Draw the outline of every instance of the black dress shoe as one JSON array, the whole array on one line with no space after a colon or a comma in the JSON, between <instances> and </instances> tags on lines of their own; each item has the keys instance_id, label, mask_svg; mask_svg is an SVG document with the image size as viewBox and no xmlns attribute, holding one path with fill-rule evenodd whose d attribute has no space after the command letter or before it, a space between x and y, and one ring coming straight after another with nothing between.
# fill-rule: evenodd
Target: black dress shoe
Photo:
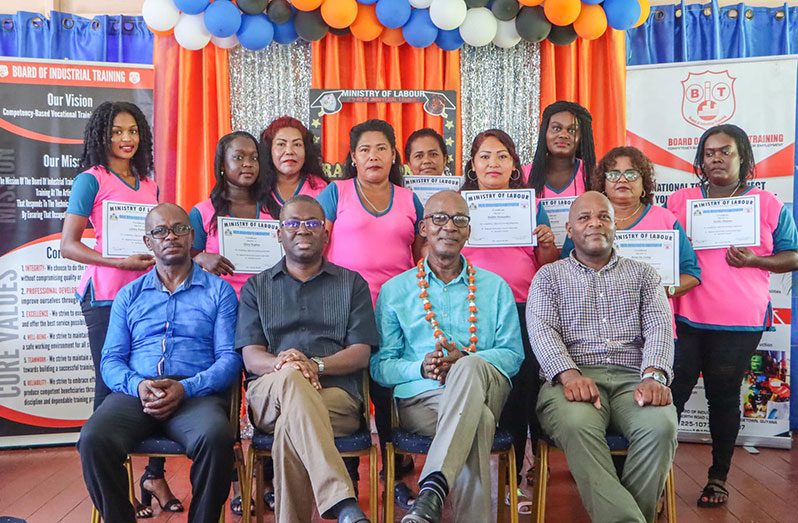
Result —
<instances>
[{"instance_id":1,"label":"black dress shoe","mask_svg":"<svg viewBox=\"0 0 798 523\"><path fill-rule=\"evenodd\" d=\"M353 509L342 511L338 518L338 523L370 523L370 521L362 511L358 508L359 509Z\"/></svg>"},{"instance_id":2,"label":"black dress shoe","mask_svg":"<svg viewBox=\"0 0 798 523\"><path fill-rule=\"evenodd\" d=\"M439 523L442 513L442 500L433 492L427 490L420 492L412 507L402 519L400 523Z\"/></svg>"}]
</instances>

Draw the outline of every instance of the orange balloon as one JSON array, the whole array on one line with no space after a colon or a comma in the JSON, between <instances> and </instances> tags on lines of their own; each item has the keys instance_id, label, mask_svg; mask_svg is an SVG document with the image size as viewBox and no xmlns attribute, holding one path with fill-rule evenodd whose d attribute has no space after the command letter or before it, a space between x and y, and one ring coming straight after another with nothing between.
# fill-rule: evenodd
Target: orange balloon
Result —
<instances>
[{"instance_id":1,"label":"orange balloon","mask_svg":"<svg viewBox=\"0 0 798 523\"><path fill-rule=\"evenodd\" d=\"M161 31L155 30L151 28L148 25L148 29L155 35L162 37L170 36L174 34L174 28L165 31Z\"/></svg>"},{"instance_id":2,"label":"orange balloon","mask_svg":"<svg viewBox=\"0 0 798 523\"><path fill-rule=\"evenodd\" d=\"M519 3L524 6L537 6L543 3L544 0L519 0Z\"/></svg>"},{"instance_id":3,"label":"orange balloon","mask_svg":"<svg viewBox=\"0 0 798 523\"><path fill-rule=\"evenodd\" d=\"M325 0L321 7L321 15L325 22L331 27L338 29L342 29L350 26L356 18L358 11L356 0Z\"/></svg>"},{"instance_id":4,"label":"orange balloon","mask_svg":"<svg viewBox=\"0 0 798 523\"><path fill-rule=\"evenodd\" d=\"M544 12L546 17L552 24L560 26L566 26L572 24L579 16L582 5L580 0L546 0L544 4Z\"/></svg>"},{"instance_id":5,"label":"orange balloon","mask_svg":"<svg viewBox=\"0 0 798 523\"><path fill-rule=\"evenodd\" d=\"M303 11L312 11L318 8L321 4L323 0L292 0L291 3L296 9Z\"/></svg>"},{"instance_id":6,"label":"orange balloon","mask_svg":"<svg viewBox=\"0 0 798 523\"><path fill-rule=\"evenodd\" d=\"M387 45L397 47L405 43L405 40L401 28L397 28L393 29L389 28L385 28L381 35L381 41Z\"/></svg>"},{"instance_id":7,"label":"orange balloon","mask_svg":"<svg viewBox=\"0 0 798 523\"><path fill-rule=\"evenodd\" d=\"M640 17L637 22L632 27L637 27L643 24L647 20L650 13L651 6L649 0L638 0L641 9L641 13Z\"/></svg>"},{"instance_id":8,"label":"orange balloon","mask_svg":"<svg viewBox=\"0 0 798 523\"><path fill-rule=\"evenodd\" d=\"M384 27L380 24L376 14L376 5L370 5L358 4L358 11L355 20L350 27L351 33L358 39L362 41L371 41L379 37L383 31Z\"/></svg>"},{"instance_id":9,"label":"orange balloon","mask_svg":"<svg viewBox=\"0 0 798 523\"><path fill-rule=\"evenodd\" d=\"M573 27L576 33L582 38L589 40L593 40L598 38L603 35L607 28L608 24L606 15L603 9L600 5L589 5L587 4L582 6L581 11L577 19L573 22Z\"/></svg>"}]
</instances>

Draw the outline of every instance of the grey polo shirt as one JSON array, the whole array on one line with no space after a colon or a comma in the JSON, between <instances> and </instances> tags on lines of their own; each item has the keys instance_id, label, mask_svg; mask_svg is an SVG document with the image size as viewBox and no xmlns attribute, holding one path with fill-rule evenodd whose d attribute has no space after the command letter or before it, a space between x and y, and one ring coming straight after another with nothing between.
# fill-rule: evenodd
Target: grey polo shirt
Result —
<instances>
[{"instance_id":1,"label":"grey polo shirt","mask_svg":"<svg viewBox=\"0 0 798 523\"><path fill-rule=\"evenodd\" d=\"M238 350L248 345L263 345L274 355L291 348L297 349L309 357L324 357L332 355L350 345L360 343L370 345L373 349L380 344L368 284L358 273L333 264L325 260L319 273L303 283L288 274L284 259L273 267L249 279L241 290L235 345ZM321 375L320 380L323 387L340 387L354 397L362 400L361 387L362 372L358 371L349 375L339 376Z\"/></svg>"}]
</instances>

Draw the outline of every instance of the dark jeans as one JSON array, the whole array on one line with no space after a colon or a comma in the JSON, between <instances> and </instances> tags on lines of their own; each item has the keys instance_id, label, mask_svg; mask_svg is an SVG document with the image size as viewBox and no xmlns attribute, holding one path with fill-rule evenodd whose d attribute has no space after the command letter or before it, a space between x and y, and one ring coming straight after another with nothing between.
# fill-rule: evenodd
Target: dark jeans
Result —
<instances>
[{"instance_id":1,"label":"dark jeans","mask_svg":"<svg viewBox=\"0 0 798 523\"><path fill-rule=\"evenodd\" d=\"M374 417L381 454L381 459L383 470L385 471L386 443L391 441L391 403L393 400L393 389L389 388L383 387L369 377L369 384L370 388L369 392L371 400L374 406ZM402 479L399 473L399 466L402 457L396 454L396 480Z\"/></svg>"},{"instance_id":2,"label":"dark jeans","mask_svg":"<svg viewBox=\"0 0 798 523\"><path fill-rule=\"evenodd\" d=\"M110 319L111 306L91 306L91 299L92 291L88 288L80 304L88 332L89 344L94 368L95 380L94 403L93 410L96 411L111 391L104 382L101 373L101 354L108 328ZM151 476L161 478L165 478L165 458L150 458L147 467Z\"/></svg>"},{"instance_id":3,"label":"dark jeans","mask_svg":"<svg viewBox=\"0 0 798 523\"><path fill-rule=\"evenodd\" d=\"M763 332L727 331L694 328L682 322L677 322L678 341L674 361L674 379L671 387L675 406L680 417L696 383L700 373L702 373L709 412L709 424L712 441L712 465L708 472L708 478L725 481L730 467L735 443L740 427L740 390L745 371L749 369L751 356L755 353Z\"/></svg>"},{"instance_id":4,"label":"dark jeans","mask_svg":"<svg viewBox=\"0 0 798 523\"><path fill-rule=\"evenodd\" d=\"M144 413L139 399L123 393L111 393L83 426L78 445L85 482L91 498L104 520L116 523L135 522L134 509L129 500L126 472L122 465L128 453L141 441L154 434L161 434L185 446L188 457L193 461L190 472L192 488L192 500L187 520L194 522L216 523L229 492L234 462L233 446L236 438L229 425L226 400L218 396L190 398L185 400L174 414L167 420L159 421Z\"/></svg>"},{"instance_id":5,"label":"dark jeans","mask_svg":"<svg viewBox=\"0 0 798 523\"><path fill-rule=\"evenodd\" d=\"M525 315L526 303L516 303L521 327L520 333L525 357L517 375L512 378L512 387L498 423L499 428L510 433L512 437L516 458L516 465L520 485L520 472L523 466L527 438L530 433L534 446L540 431L536 413L536 405L540 385L539 376L540 366L532 351L528 334Z\"/></svg>"}]
</instances>

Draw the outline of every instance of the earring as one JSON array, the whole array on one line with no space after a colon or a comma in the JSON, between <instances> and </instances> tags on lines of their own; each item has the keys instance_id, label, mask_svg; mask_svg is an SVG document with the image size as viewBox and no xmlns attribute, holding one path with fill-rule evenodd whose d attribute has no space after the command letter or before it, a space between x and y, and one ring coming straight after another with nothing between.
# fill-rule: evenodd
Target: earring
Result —
<instances>
[{"instance_id":1,"label":"earring","mask_svg":"<svg viewBox=\"0 0 798 523\"><path fill-rule=\"evenodd\" d=\"M646 192L644 188L642 192L640 199L645 198L647 193Z\"/></svg>"},{"instance_id":2,"label":"earring","mask_svg":"<svg viewBox=\"0 0 798 523\"><path fill-rule=\"evenodd\" d=\"M223 178L225 174L225 172L226 171L222 170L221 169L220 174Z\"/></svg>"},{"instance_id":3,"label":"earring","mask_svg":"<svg viewBox=\"0 0 798 523\"><path fill-rule=\"evenodd\" d=\"M353 159L352 162L351 161L353 167L356 167L357 164L356 163Z\"/></svg>"},{"instance_id":4,"label":"earring","mask_svg":"<svg viewBox=\"0 0 798 523\"><path fill-rule=\"evenodd\" d=\"M510 179L514 181L519 180L521 177L521 173L516 169L514 169L511 175Z\"/></svg>"},{"instance_id":5,"label":"earring","mask_svg":"<svg viewBox=\"0 0 798 523\"><path fill-rule=\"evenodd\" d=\"M478 180L474 170L473 169L469 169L466 174L466 176L469 180L474 181Z\"/></svg>"}]
</instances>

